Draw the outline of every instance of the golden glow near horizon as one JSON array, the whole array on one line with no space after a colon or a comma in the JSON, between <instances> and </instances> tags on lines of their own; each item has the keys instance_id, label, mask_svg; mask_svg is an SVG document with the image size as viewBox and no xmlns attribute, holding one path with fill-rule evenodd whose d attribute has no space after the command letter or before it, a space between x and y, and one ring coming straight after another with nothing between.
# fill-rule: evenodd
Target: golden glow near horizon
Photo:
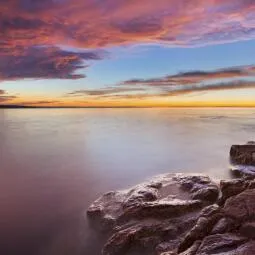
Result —
<instances>
[{"instance_id":1,"label":"golden glow near horizon","mask_svg":"<svg viewBox=\"0 0 255 255\"><path fill-rule=\"evenodd\" d=\"M100 98L96 99L91 99L90 97L77 100L73 98L67 98L31 97L24 97L21 99L16 99L12 100L11 104L16 105L34 106L41 107L101 107L255 107L255 102L254 97L255 89L248 90L239 90L238 93L236 91L212 92L203 94L203 95L195 93L187 96L182 95L167 97L159 97L155 96L142 99L137 98L127 99L104 99ZM227 99L225 94L228 95Z\"/></svg>"}]
</instances>

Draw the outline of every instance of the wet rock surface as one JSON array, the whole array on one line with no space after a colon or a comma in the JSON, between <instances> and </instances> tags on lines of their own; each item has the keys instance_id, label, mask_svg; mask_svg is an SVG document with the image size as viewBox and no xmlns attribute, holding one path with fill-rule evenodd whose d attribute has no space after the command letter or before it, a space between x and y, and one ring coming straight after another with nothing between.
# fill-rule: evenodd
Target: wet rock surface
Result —
<instances>
[{"instance_id":1,"label":"wet rock surface","mask_svg":"<svg viewBox=\"0 0 255 255\"><path fill-rule=\"evenodd\" d=\"M239 176L250 176L255 177L255 141L251 141L246 144L242 145L233 145L230 150L230 161L232 165L231 169L234 175Z\"/></svg>"},{"instance_id":2,"label":"wet rock surface","mask_svg":"<svg viewBox=\"0 0 255 255\"><path fill-rule=\"evenodd\" d=\"M126 190L107 193L94 202L88 209L87 214L93 227L104 233L108 237L101 254L108 255L136 255L140 254L151 255L205 255L209 254L226 255L255 255L255 180L245 178L222 181L216 185L209 177L202 175L167 174L156 177L149 181Z\"/></svg>"},{"instance_id":3,"label":"wet rock surface","mask_svg":"<svg viewBox=\"0 0 255 255\"><path fill-rule=\"evenodd\" d=\"M199 174L169 174L158 176L149 181L123 191L108 192L93 203L87 211L87 215L93 228L97 228L99 232L106 234L107 240L102 250L103 255L186 255L255 255L255 186L254 175L242 172L241 178L221 181L216 184L207 176ZM238 158L239 148L231 147L231 156ZM252 153L255 143L249 142L244 149ZM249 160L243 160L242 156L242 163L253 163L253 158L249 156Z\"/></svg>"},{"instance_id":4,"label":"wet rock surface","mask_svg":"<svg viewBox=\"0 0 255 255\"><path fill-rule=\"evenodd\" d=\"M92 204L87 211L87 215L93 227L104 233L109 237L102 251L103 254L138 254L142 251L145 254L159 254L168 250L177 251L182 239L180 237L184 238L188 231L192 229L196 224L202 209L216 202L219 195L219 188L209 177L198 174L187 175L179 174L167 174L156 177L149 181L126 190L110 192L106 193Z\"/></svg>"},{"instance_id":5,"label":"wet rock surface","mask_svg":"<svg viewBox=\"0 0 255 255\"><path fill-rule=\"evenodd\" d=\"M244 165L251 165L255 166L255 142L248 142L247 144L243 145L232 145L231 149L230 150L230 157L232 162L237 164Z\"/></svg>"}]
</instances>

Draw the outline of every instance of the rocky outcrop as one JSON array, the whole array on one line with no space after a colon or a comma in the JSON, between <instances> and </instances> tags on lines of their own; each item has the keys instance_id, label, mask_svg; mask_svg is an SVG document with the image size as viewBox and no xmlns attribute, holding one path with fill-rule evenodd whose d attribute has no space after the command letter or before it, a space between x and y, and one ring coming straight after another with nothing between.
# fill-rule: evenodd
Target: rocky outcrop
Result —
<instances>
[{"instance_id":1,"label":"rocky outcrop","mask_svg":"<svg viewBox=\"0 0 255 255\"><path fill-rule=\"evenodd\" d=\"M250 176L255 177L255 142L248 142L247 144L243 145L233 145L230 150L230 160L232 164L232 165L231 169L234 174L238 176Z\"/></svg>"},{"instance_id":2,"label":"rocky outcrop","mask_svg":"<svg viewBox=\"0 0 255 255\"><path fill-rule=\"evenodd\" d=\"M168 174L155 177L149 181L126 190L120 191L108 192L92 204L87 211L87 215L93 227L105 232L109 237L103 249L103 254L134 254L141 251L150 254L161 253L169 249L176 252L181 242L181 238L185 236L189 230L193 228L200 214L202 209L215 202L218 198L219 192L219 188L209 177L198 174L189 175L177 174Z\"/></svg>"},{"instance_id":3,"label":"rocky outcrop","mask_svg":"<svg viewBox=\"0 0 255 255\"><path fill-rule=\"evenodd\" d=\"M97 200L88 208L87 215L93 227L105 235L107 240L102 250L103 255L189 255L255 255L255 249L255 142L250 142L245 145L232 145L230 152L230 158L233 165L234 173L238 174L240 178L231 180L223 180L216 184L207 176L199 174L169 174L158 176L149 181L126 190L108 192Z\"/></svg>"},{"instance_id":4,"label":"rocky outcrop","mask_svg":"<svg viewBox=\"0 0 255 255\"><path fill-rule=\"evenodd\" d=\"M174 174L169 174L156 177L149 181L126 190L106 193L89 207L87 215L92 225L105 233L108 237L101 254L108 255L134 255L138 254L153 255L205 255L209 254L226 255L255 255L255 181L246 178L222 181L217 185L207 176L196 174L192 175Z\"/></svg>"},{"instance_id":5,"label":"rocky outcrop","mask_svg":"<svg viewBox=\"0 0 255 255\"><path fill-rule=\"evenodd\" d=\"M222 196L219 202L220 205L217 210L213 210L211 214L205 217L201 214L195 226L185 237L182 241L176 254L183 254L198 241L202 241L195 253L189 253L187 254L202 255L212 254L223 255L250 255L255 254L255 196L254 181L250 180L240 179L226 182L227 181L221 182L221 186ZM203 226L198 226L202 218L204 222Z\"/></svg>"},{"instance_id":6,"label":"rocky outcrop","mask_svg":"<svg viewBox=\"0 0 255 255\"><path fill-rule=\"evenodd\" d=\"M255 166L255 142L248 142L247 144L243 145L232 145L231 149L230 150L230 157L232 162L236 164L245 165L251 165Z\"/></svg>"}]
</instances>

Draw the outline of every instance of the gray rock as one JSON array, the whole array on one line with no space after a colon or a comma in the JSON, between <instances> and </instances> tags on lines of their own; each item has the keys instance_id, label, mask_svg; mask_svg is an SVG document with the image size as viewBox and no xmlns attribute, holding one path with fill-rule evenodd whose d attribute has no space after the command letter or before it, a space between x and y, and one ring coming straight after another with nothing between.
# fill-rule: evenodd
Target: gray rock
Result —
<instances>
[{"instance_id":1,"label":"gray rock","mask_svg":"<svg viewBox=\"0 0 255 255\"><path fill-rule=\"evenodd\" d=\"M255 205L255 181L250 178L224 181L220 181L221 198L217 200L219 192L219 187L206 176L198 175L169 174L156 177L152 180L123 191L108 192L92 204L87 213L91 223L108 234L108 239L102 251L103 255L184 255L255 255Z\"/></svg>"},{"instance_id":2,"label":"gray rock","mask_svg":"<svg viewBox=\"0 0 255 255\"><path fill-rule=\"evenodd\" d=\"M249 144L241 145L233 145L230 150L230 158L233 163L243 165L248 165L255 166L255 143L251 142L247 143Z\"/></svg>"},{"instance_id":3,"label":"gray rock","mask_svg":"<svg viewBox=\"0 0 255 255\"><path fill-rule=\"evenodd\" d=\"M232 180L224 180L220 181L220 187L222 195L221 200L222 203L224 203L228 198L232 196L237 195L246 189L248 185L243 179L236 179Z\"/></svg>"},{"instance_id":4,"label":"gray rock","mask_svg":"<svg viewBox=\"0 0 255 255\"><path fill-rule=\"evenodd\" d=\"M255 217L255 189L248 189L234 197L230 197L226 202L223 209L225 213L227 216L240 222L242 222L250 218L251 218Z\"/></svg>"},{"instance_id":5,"label":"gray rock","mask_svg":"<svg viewBox=\"0 0 255 255\"><path fill-rule=\"evenodd\" d=\"M235 221L230 218L222 217L224 218L220 218L216 224L214 226L211 232L211 234L220 234L222 233L231 231L238 227L238 226L235 222Z\"/></svg>"},{"instance_id":6,"label":"gray rock","mask_svg":"<svg viewBox=\"0 0 255 255\"><path fill-rule=\"evenodd\" d=\"M157 218L168 218L201 209L203 203L208 203L208 193L210 197L212 192L216 196L218 196L219 192L217 185L212 182L209 177L197 174L192 175L174 174L167 174L155 177L149 181L136 186L130 189L126 190L106 193L92 204L87 211L87 215L91 222L102 228L106 227L106 231L112 230L114 226L118 225L119 220L122 223L134 218L154 217ZM190 187L189 189L184 189L185 183L189 183ZM196 195L199 189L201 193L200 195Z\"/></svg>"},{"instance_id":7,"label":"gray rock","mask_svg":"<svg viewBox=\"0 0 255 255\"><path fill-rule=\"evenodd\" d=\"M195 255L201 244L201 242L202 241L199 240L195 241L191 247L187 250L181 253L180 255Z\"/></svg>"},{"instance_id":8,"label":"gray rock","mask_svg":"<svg viewBox=\"0 0 255 255\"><path fill-rule=\"evenodd\" d=\"M246 237L255 239L255 221L251 221L253 222L247 222L242 225L240 229L240 233L244 236L246 236Z\"/></svg>"},{"instance_id":9,"label":"gray rock","mask_svg":"<svg viewBox=\"0 0 255 255\"><path fill-rule=\"evenodd\" d=\"M222 234L210 235L204 238L199 248L196 253L196 255L204 255L213 254L217 255L222 254L235 254L233 253L226 253L224 252L229 252L232 250L234 250L239 246L245 243L248 240L244 237L238 236L234 234L228 233L224 234Z\"/></svg>"},{"instance_id":10,"label":"gray rock","mask_svg":"<svg viewBox=\"0 0 255 255\"><path fill-rule=\"evenodd\" d=\"M127 254L133 250L145 252L154 252L158 249L162 248L164 243L168 243L168 247L176 251L180 244L181 240L194 225L200 213L202 208L216 200L219 194L219 188L209 177L199 174L186 175L182 174L166 174L154 178L150 181L141 184L126 190L106 193L92 204L87 211L87 215L91 223L100 230L108 233L109 238L103 249L103 254L108 255Z\"/></svg>"}]
</instances>

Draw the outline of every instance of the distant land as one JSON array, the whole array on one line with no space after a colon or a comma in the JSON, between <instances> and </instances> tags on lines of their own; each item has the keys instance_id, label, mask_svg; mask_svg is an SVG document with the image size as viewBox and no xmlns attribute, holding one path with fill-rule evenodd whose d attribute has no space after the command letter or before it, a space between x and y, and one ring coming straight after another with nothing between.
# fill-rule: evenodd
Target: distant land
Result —
<instances>
[{"instance_id":1,"label":"distant land","mask_svg":"<svg viewBox=\"0 0 255 255\"><path fill-rule=\"evenodd\" d=\"M19 105L6 105L0 104L0 109L69 109L84 109L108 109L108 108L112 109L133 108L255 108L255 106L244 106L228 105L210 106L206 106L208 105L202 106L195 106L191 105L181 106L39 106Z\"/></svg>"}]
</instances>

